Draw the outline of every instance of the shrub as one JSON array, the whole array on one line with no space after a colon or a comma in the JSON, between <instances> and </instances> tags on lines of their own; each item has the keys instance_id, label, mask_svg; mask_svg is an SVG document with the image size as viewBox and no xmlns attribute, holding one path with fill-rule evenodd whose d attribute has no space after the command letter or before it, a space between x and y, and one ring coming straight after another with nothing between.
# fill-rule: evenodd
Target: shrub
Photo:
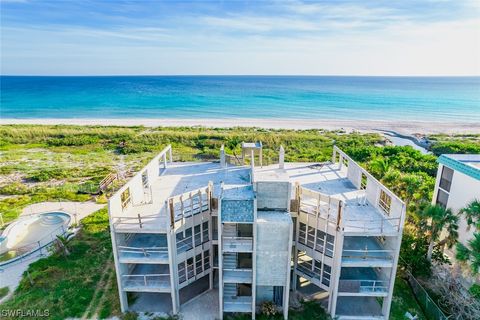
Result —
<instances>
[{"instance_id":1,"label":"shrub","mask_svg":"<svg viewBox=\"0 0 480 320\"><path fill-rule=\"evenodd\" d=\"M272 302L270 301L266 301L261 304L261 313L267 316L273 316L277 314L277 308L275 304Z\"/></svg>"},{"instance_id":2,"label":"shrub","mask_svg":"<svg viewBox=\"0 0 480 320\"><path fill-rule=\"evenodd\" d=\"M472 295L475 298L480 301L480 285L475 283L470 287L469 291Z\"/></svg>"}]
</instances>

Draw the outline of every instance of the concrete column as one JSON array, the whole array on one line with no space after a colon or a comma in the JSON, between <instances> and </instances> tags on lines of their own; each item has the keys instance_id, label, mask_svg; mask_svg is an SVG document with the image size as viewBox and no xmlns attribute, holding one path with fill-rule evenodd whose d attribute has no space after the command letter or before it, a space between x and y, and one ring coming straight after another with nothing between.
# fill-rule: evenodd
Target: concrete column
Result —
<instances>
[{"instance_id":1,"label":"concrete column","mask_svg":"<svg viewBox=\"0 0 480 320\"><path fill-rule=\"evenodd\" d=\"M394 285L400 252L401 245L403 232L403 226L405 222L406 210L406 206L403 204L401 220L400 223L401 228L400 229L397 237L397 241L395 249L395 254L393 264L391 270L389 285L389 291L388 296L384 299L383 303L382 312L385 318L385 319L389 319L391 304L393 296Z\"/></svg>"},{"instance_id":2,"label":"concrete column","mask_svg":"<svg viewBox=\"0 0 480 320\"><path fill-rule=\"evenodd\" d=\"M338 296L338 292L339 280L341 272L341 258L343 249L344 233L342 230L339 232L337 232L335 242L334 256L335 258L332 267L332 272L330 284L331 284L329 292L329 299L328 310L333 318L335 318L336 312L336 308Z\"/></svg>"},{"instance_id":3,"label":"concrete column","mask_svg":"<svg viewBox=\"0 0 480 320\"><path fill-rule=\"evenodd\" d=\"M221 168L226 168L226 162L224 146L223 143L220 150L220 158Z\"/></svg>"},{"instance_id":4,"label":"concrete column","mask_svg":"<svg viewBox=\"0 0 480 320\"><path fill-rule=\"evenodd\" d=\"M252 278L252 320L255 320L256 314L256 269L257 271L256 262L256 257L257 253L256 247L257 247L256 243L257 239L257 200L258 199L254 198L253 219L253 224L252 228L253 238L252 244L253 248L252 253L252 271L253 269ZM253 156L253 152L252 150L252 154ZM253 157L252 160L253 162Z\"/></svg>"},{"instance_id":5,"label":"concrete column","mask_svg":"<svg viewBox=\"0 0 480 320\"><path fill-rule=\"evenodd\" d=\"M178 275L178 267L176 261L175 229L170 229L167 233L167 244L169 253L168 255L169 259L170 273L171 293L172 303L172 310L173 314L178 314L179 310L179 291L177 283Z\"/></svg>"},{"instance_id":6,"label":"concrete column","mask_svg":"<svg viewBox=\"0 0 480 320\"><path fill-rule=\"evenodd\" d=\"M260 147L259 154L259 159L260 167L263 167L263 147Z\"/></svg>"},{"instance_id":7,"label":"concrete column","mask_svg":"<svg viewBox=\"0 0 480 320\"><path fill-rule=\"evenodd\" d=\"M279 169L284 169L284 163L285 151L282 145L280 146L279 159Z\"/></svg>"},{"instance_id":8,"label":"concrete column","mask_svg":"<svg viewBox=\"0 0 480 320\"><path fill-rule=\"evenodd\" d=\"M173 161L172 148L170 144L169 148L170 146L169 151L169 162L172 163Z\"/></svg>"},{"instance_id":9,"label":"concrete column","mask_svg":"<svg viewBox=\"0 0 480 320\"><path fill-rule=\"evenodd\" d=\"M254 165L255 167L254 160L254 151L252 148L251 153L251 165L250 163L251 167L251 183L254 183Z\"/></svg>"},{"instance_id":10,"label":"concrete column","mask_svg":"<svg viewBox=\"0 0 480 320\"><path fill-rule=\"evenodd\" d=\"M122 268L121 265L118 260L117 243L116 237L113 226L112 224L110 225L111 231L112 249L113 253L115 266L116 270L116 274L118 286L119 295L120 303L120 307L122 312L127 312L128 310L128 301L126 292L123 289L122 280L121 282L122 271L126 268Z\"/></svg>"},{"instance_id":11,"label":"concrete column","mask_svg":"<svg viewBox=\"0 0 480 320\"><path fill-rule=\"evenodd\" d=\"M289 300L290 283L291 265L291 255L292 249L291 251L293 240L293 222L290 226L289 235L288 248L287 269L287 273L286 284L284 288L283 309L284 320L288 320Z\"/></svg>"},{"instance_id":12,"label":"concrete column","mask_svg":"<svg viewBox=\"0 0 480 320\"><path fill-rule=\"evenodd\" d=\"M223 318L223 247L222 240L223 226L221 222L222 221L221 216L221 197L219 197L218 200L218 215L217 219L218 223L217 227L218 231L218 247L219 253L218 257L219 283L218 287L219 293L219 319L222 320ZM223 185L222 188L223 190Z\"/></svg>"},{"instance_id":13,"label":"concrete column","mask_svg":"<svg viewBox=\"0 0 480 320\"><path fill-rule=\"evenodd\" d=\"M119 295L120 303L120 307L122 312L126 312L128 309L128 301L126 292L123 289L121 278L122 269L118 259L117 242L115 231L113 224L112 218L111 217L113 213L109 202L108 207L109 215L110 233L111 231L112 250L113 254L117 280Z\"/></svg>"},{"instance_id":14,"label":"concrete column","mask_svg":"<svg viewBox=\"0 0 480 320\"><path fill-rule=\"evenodd\" d=\"M168 168L167 167L167 156L165 153L163 156L163 161L164 169Z\"/></svg>"}]
</instances>

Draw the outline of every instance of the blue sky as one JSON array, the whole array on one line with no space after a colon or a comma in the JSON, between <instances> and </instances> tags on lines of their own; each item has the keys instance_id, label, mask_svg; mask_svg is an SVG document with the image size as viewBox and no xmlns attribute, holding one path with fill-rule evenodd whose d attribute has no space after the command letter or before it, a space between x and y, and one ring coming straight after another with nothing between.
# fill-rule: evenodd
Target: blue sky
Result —
<instances>
[{"instance_id":1,"label":"blue sky","mask_svg":"<svg viewBox=\"0 0 480 320\"><path fill-rule=\"evenodd\" d=\"M480 0L364 1L327 1L305 2L295 0L275 1L155 1L83 0L79 1L17 0L0 0L1 12L1 74L85 75L90 74L299 74L372 75L480 75Z\"/></svg>"}]
</instances>

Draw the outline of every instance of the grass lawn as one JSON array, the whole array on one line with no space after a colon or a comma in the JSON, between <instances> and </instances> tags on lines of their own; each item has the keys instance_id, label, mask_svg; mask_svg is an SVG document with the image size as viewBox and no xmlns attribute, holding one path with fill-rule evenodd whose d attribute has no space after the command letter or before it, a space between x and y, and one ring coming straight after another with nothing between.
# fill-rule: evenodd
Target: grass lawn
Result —
<instances>
[{"instance_id":1,"label":"grass lawn","mask_svg":"<svg viewBox=\"0 0 480 320\"><path fill-rule=\"evenodd\" d=\"M0 289L0 299L6 297L9 292L9 288L7 287L3 287L1 288Z\"/></svg>"},{"instance_id":2,"label":"grass lawn","mask_svg":"<svg viewBox=\"0 0 480 320\"><path fill-rule=\"evenodd\" d=\"M418 315L418 320L428 320L423 313L421 308L418 304L410 287L407 281L398 275L395 281L394 294L391 307L390 318L392 320L405 320L405 314L408 310L413 316Z\"/></svg>"}]
</instances>

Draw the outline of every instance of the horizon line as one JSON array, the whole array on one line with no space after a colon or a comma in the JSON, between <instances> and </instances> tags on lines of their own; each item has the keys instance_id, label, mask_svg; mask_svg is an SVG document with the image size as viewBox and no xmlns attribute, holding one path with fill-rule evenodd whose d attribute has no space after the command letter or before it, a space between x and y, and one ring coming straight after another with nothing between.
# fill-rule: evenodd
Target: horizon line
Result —
<instances>
[{"instance_id":1,"label":"horizon line","mask_svg":"<svg viewBox=\"0 0 480 320\"><path fill-rule=\"evenodd\" d=\"M0 74L0 77L223 77L296 77L393 77L412 77L425 78L429 77L433 78L448 77L480 77L480 74L450 75L373 75L351 74L318 74L314 75L308 74Z\"/></svg>"}]
</instances>

